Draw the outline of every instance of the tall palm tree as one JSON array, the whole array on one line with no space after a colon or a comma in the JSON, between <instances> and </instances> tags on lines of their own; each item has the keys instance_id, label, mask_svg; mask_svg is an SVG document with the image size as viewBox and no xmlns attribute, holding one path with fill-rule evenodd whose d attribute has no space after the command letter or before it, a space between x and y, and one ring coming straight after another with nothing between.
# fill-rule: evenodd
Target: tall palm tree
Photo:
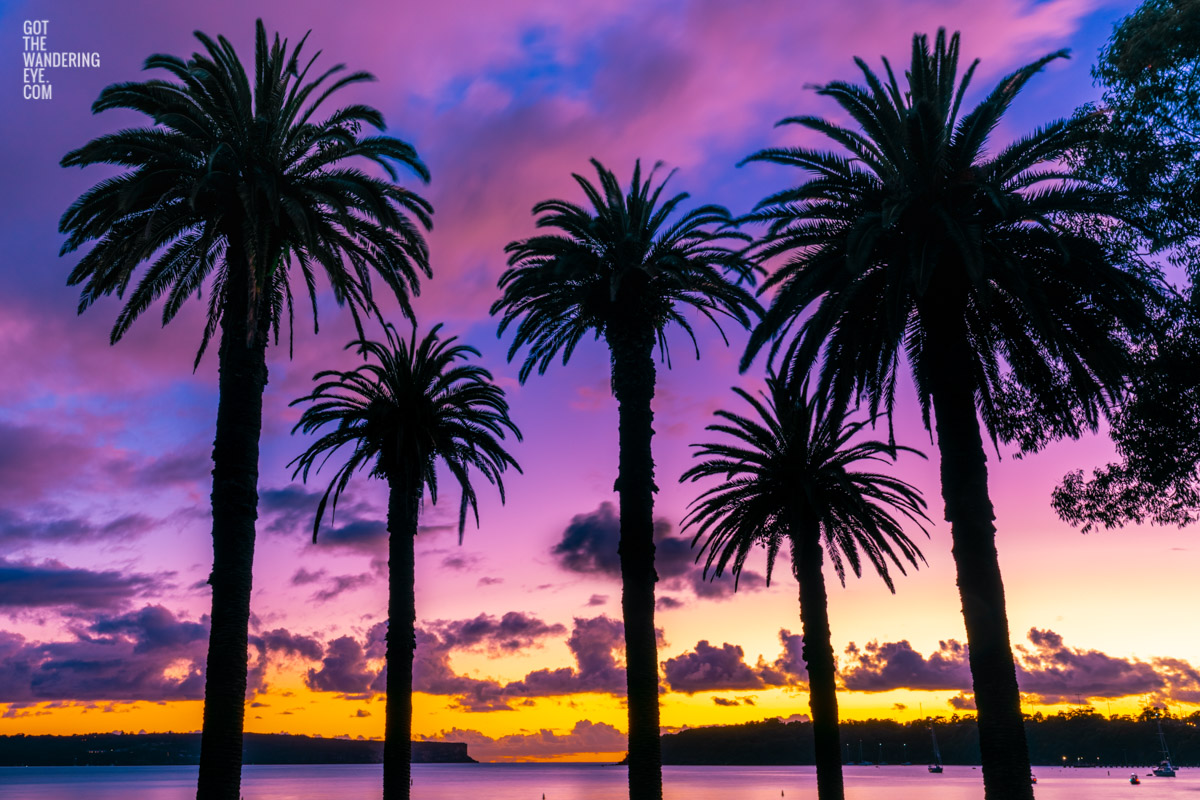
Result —
<instances>
[{"instance_id":1,"label":"tall palm tree","mask_svg":"<svg viewBox=\"0 0 1200 800\"><path fill-rule=\"evenodd\" d=\"M500 443L510 431L519 442L522 435L510 419L504 394L484 367L463 362L480 352L451 338L439 339L437 324L418 343L416 326L408 343L396 336L393 327L386 326L387 342L364 340L350 342L368 361L351 371L324 370L313 377L319 383L312 393L291 403L311 403L293 430L309 433L334 425L293 462L305 482L314 465L318 470L334 452L347 445L353 450L334 474L319 504L312 534L315 541L328 501L332 498L331 514L354 473L363 469L388 483L389 585L384 772L384 799L409 798L412 713L412 667L415 644L415 545L421 501L426 489L435 504L438 496L436 465L443 464L460 487L459 530L460 544L469 509L479 525L476 493L468 473L473 467L498 489L503 503L502 473L510 466L521 469Z\"/></svg>"},{"instance_id":2,"label":"tall palm tree","mask_svg":"<svg viewBox=\"0 0 1200 800\"><path fill-rule=\"evenodd\" d=\"M874 440L854 441L869 421L848 422L845 408L819 393L810 395L807 380L769 375L762 400L739 388L733 390L752 406L757 418L722 410L715 412L723 421L706 429L727 436L726 442L696 445L695 457L705 459L685 472L680 481L720 478L722 482L701 494L691 505L683 528L696 528L693 544L701 543L701 554L707 553L705 572L720 576L728 566L737 579L755 543L766 547L768 585L778 553L785 542L790 546L792 571L798 582L804 656L809 678L809 701L814 730L818 791L821 800L840 800L844 797L834 663L822 556L825 550L843 587L847 567L861 577L864 556L894 594L895 588L889 572L889 561L905 573L904 560L916 567L921 553L903 530L894 511L923 527L925 503L916 487L894 477L859 468L872 462L894 461L899 451L919 451Z\"/></svg>"},{"instance_id":3,"label":"tall palm tree","mask_svg":"<svg viewBox=\"0 0 1200 800\"><path fill-rule=\"evenodd\" d=\"M985 149L990 135L1018 93L1039 70L1065 53L1053 53L1007 76L975 108L960 117L959 110L978 61L958 79L959 39L939 31L932 52L925 36L915 35L904 91L885 59L886 82L857 59L867 86L834 81L820 89L857 123L857 130L811 116L783 120L822 134L841 146L846 154L803 148L772 148L746 159L794 166L814 175L805 183L764 199L750 218L768 224L760 254L790 256L763 286L776 290L771 306L751 338L742 367L773 338L772 353L784 351L792 369L804 370L819 361L820 383L836 397L866 396L873 414L882 404L890 415L904 361L913 376L926 427L934 426L940 451L942 484L969 646L987 796L990 800L1032 798L1027 751L996 546L982 429L995 440L1013 433L997 402L1004 395L1025 400L1028 422L1071 436L1096 425L1099 414L1122 392L1128 368L1127 334L1147 324L1146 304L1160 290L1157 274L1119 262L1091 231L1120 223L1119 199L1060 169L1064 154L1090 134L1072 121L1054 121L990 155Z\"/></svg>"},{"instance_id":4,"label":"tall palm tree","mask_svg":"<svg viewBox=\"0 0 1200 800\"><path fill-rule=\"evenodd\" d=\"M110 335L114 344L155 301L164 297L162 323L171 321L188 298L208 288L207 321L194 367L219 328L219 398L213 456L213 608L207 669L198 797L238 800L247 663L247 634L256 520L259 443L269 334L277 336L286 310L289 331L293 320L292 281L298 271L316 316L317 276L323 274L339 304L349 306L358 324L360 310L375 310L370 273L383 280L408 313L408 293L417 291L418 273L430 274L422 227L429 228L431 208L423 198L394 184L397 165L428 181L428 172L410 145L388 136L361 134L363 127L384 128L378 111L356 103L316 117L325 101L341 88L374 79L366 72L343 73L342 65L313 73L315 56L302 61L303 39L291 52L277 34L270 43L261 20L257 22L253 83L228 40L195 33L205 51L186 60L170 55L149 56L144 68L164 70L170 78L110 85L102 91L92 110L129 109L148 115L152 124L101 136L63 157L62 166L115 165L127 170L92 187L74 202L60 220L64 255L94 241L69 275L69 285L83 284L79 312L107 294L123 297L143 263L147 265L130 292ZM388 174L391 182L362 172L360 161L371 162Z\"/></svg>"},{"instance_id":5,"label":"tall palm tree","mask_svg":"<svg viewBox=\"0 0 1200 800\"><path fill-rule=\"evenodd\" d=\"M533 207L538 227L556 231L508 244L509 268L498 281L504 295L491 307L492 314L501 314L500 335L515 322L516 333L508 354L510 361L523 346L529 350L518 376L523 383L535 368L541 375L560 351L565 364L584 335L604 338L610 350L612 391L619 404L619 464L615 490L619 493L623 620L625 628L629 724L629 780L631 800L660 800L662 792L658 702L658 665L654 624L654 568L653 515L652 400L655 389L654 347L667 357L666 329L673 323L683 329L699 352L691 325L681 311L686 306L720 326L716 315L724 315L745 328L758 304L739 282L753 278L752 266L729 244L747 238L726 228L732 221L726 208L707 204L672 218L689 195L683 193L661 200L668 178L654 186L654 170L643 180L639 161L635 165L628 193L623 192L614 174L593 159L600 186L574 173L591 208L560 200L543 201ZM737 284L725 279L726 271L736 276Z\"/></svg>"}]
</instances>

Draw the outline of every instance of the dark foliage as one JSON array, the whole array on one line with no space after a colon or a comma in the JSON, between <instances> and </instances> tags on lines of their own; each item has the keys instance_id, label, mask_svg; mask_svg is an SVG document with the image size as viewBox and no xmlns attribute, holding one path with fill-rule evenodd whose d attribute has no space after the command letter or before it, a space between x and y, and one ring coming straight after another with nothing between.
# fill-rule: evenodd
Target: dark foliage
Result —
<instances>
[{"instance_id":1,"label":"dark foliage","mask_svg":"<svg viewBox=\"0 0 1200 800\"><path fill-rule=\"evenodd\" d=\"M1052 497L1056 511L1065 520L1087 531L1149 521L1180 526L1200 518L1200 372L1194 363L1200 346L1200 302L1195 289L1200 272L1200 37L1200 3L1196 0L1149 0L1116 25L1092 73L1105 90L1100 104L1081 108L1077 116L1099 133L1073 154L1074 162L1089 176L1129 196L1143 225L1133 234L1111 231L1123 247L1149 249L1186 271L1192 286L1179 298L1158 311L1158 335L1143 340L1137 348L1132 397L1112 418L1111 429L1119 460L1094 470L1088 478L1082 469L1067 475Z\"/></svg>"}]
</instances>

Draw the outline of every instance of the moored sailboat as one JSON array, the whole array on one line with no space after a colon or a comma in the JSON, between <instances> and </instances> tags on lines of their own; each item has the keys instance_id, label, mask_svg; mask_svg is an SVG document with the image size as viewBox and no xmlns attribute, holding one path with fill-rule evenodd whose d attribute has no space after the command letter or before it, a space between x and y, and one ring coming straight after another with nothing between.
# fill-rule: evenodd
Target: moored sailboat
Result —
<instances>
[{"instance_id":1,"label":"moored sailboat","mask_svg":"<svg viewBox=\"0 0 1200 800\"><path fill-rule=\"evenodd\" d=\"M1176 777L1176 770L1171 761L1169 752L1160 721L1157 722L1157 732L1163 759L1158 766L1152 770L1154 776L1159 777Z\"/></svg>"},{"instance_id":2,"label":"moored sailboat","mask_svg":"<svg viewBox=\"0 0 1200 800\"><path fill-rule=\"evenodd\" d=\"M931 723L930 728L932 743L933 757L933 761L928 767L929 773L940 774L944 771L939 747L938 746L934 729Z\"/></svg>"}]
</instances>

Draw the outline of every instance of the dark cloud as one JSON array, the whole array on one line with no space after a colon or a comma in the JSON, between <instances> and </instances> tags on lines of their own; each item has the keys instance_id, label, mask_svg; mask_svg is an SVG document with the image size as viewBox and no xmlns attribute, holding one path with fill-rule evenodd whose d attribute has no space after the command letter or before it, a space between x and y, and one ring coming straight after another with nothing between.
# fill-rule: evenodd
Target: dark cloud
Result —
<instances>
[{"instance_id":1,"label":"dark cloud","mask_svg":"<svg viewBox=\"0 0 1200 800\"><path fill-rule=\"evenodd\" d=\"M306 585L320 581L327 573L326 569L322 569L315 571L310 571L301 566L290 579L290 583L295 586L299 586Z\"/></svg>"},{"instance_id":2,"label":"dark cloud","mask_svg":"<svg viewBox=\"0 0 1200 800\"><path fill-rule=\"evenodd\" d=\"M972 684L965 645L952 639L939 642L939 650L927 658L913 649L908 641L885 643L870 642L861 649L851 643L846 652L848 665L842 669L841 676L846 687L852 691L879 692L902 688L921 690L939 690L970 691Z\"/></svg>"},{"instance_id":3,"label":"dark cloud","mask_svg":"<svg viewBox=\"0 0 1200 800\"><path fill-rule=\"evenodd\" d=\"M483 587L501 584L505 581L502 578L486 576L481 578L477 582L477 587Z\"/></svg>"},{"instance_id":4,"label":"dark cloud","mask_svg":"<svg viewBox=\"0 0 1200 800\"><path fill-rule=\"evenodd\" d=\"M477 555L465 553L454 553L443 558L441 565L443 568L457 571L469 571L477 568L481 559Z\"/></svg>"},{"instance_id":5,"label":"dark cloud","mask_svg":"<svg viewBox=\"0 0 1200 800\"><path fill-rule=\"evenodd\" d=\"M551 625L526 614L511 611L498 619L487 614L470 620L440 621L415 631L416 645L413 664L413 691L453 697L461 709L474 712L512 710L513 705L529 698L592 692L625 695L625 674L616 657L623 646L623 625L605 616L588 619L576 618L567 642L576 666L536 670L508 684L456 674L449 660L453 651L484 648L504 652L530 646L545 638L565 633L564 625ZM368 631L365 647L352 637L342 637L328 644L321 668L309 670L307 684L315 690L358 696L385 690L387 668L375 673L367 662L384 657L386 650L386 623L379 623Z\"/></svg>"},{"instance_id":6,"label":"dark cloud","mask_svg":"<svg viewBox=\"0 0 1200 800\"><path fill-rule=\"evenodd\" d=\"M973 711L977 708L973 694L969 694L965 692L962 692L952 697L947 701L950 706L957 710L964 711L968 710Z\"/></svg>"},{"instance_id":7,"label":"dark cloud","mask_svg":"<svg viewBox=\"0 0 1200 800\"><path fill-rule=\"evenodd\" d=\"M128 574L113 570L97 571L69 567L57 561L49 560L39 563L9 561L0 557L0 609L47 608L51 607L114 611L124 607L135 597L153 594L162 588L164 577L133 573Z\"/></svg>"},{"instance_id":8,"label":"dark cloud","mask_svg":"<svg viewBox=\"0 0 1200 800\"><path fill-rule=\"evenodd\" d=\"M585 605L588 607L592 607L605 605L609 599L607 595L593 594L589 599Z\"/></svg>"},{"instance_id":9,"label":"dark cloud","mask_svg":"<svg viewBox=\"0 0 1200 800\"><path fill-rule=\"evenodd\" d=\"M11 550L37 544L78 544L87 542L131 540L152 530L158 523L149 517L136 513L121 516L107 522L99 523L79 517L34 518L23 516L7 509L0 509L0 546L7 550Z\"/></svg>"},{"instance_id":10,"label":"dark cloud","mask_svg":"<svg viewBox=\"0 0 1200 800\"><path fill-rule=\"evenodd\" d=\"M1040 701L1046 703L1072 702L1077 698L1106 698L1145 694L1158 694L1169 690L1167 679L1153 664L1133 659L1116 658L1095 650L1083 650L1065 646L1062 637L1053 631L1032 628L1026 636L1033 647L1018 645L1018 682L1022 692L1037 695Z\"/></svg>"},{"instance_id":11,"label":"dark cloud","mask_svg":"<svg viewBox=\"0 0 1200 800\"><path fill-rule=\"evenodd\" d=\"M51 700L165 701L201 698L208 636L208 619L198 622L183 621L162 606L155 605L121 615L102 615L90 624L73 630L74 640L48 643L30 643L17 634L0 632L0 702Z\"/></svg>"},{"instance_id":12,"label":"dark cloud","mask_svg":"<svg viewBox=\"0 0 1200 800\"><path fill-rule=\"evenodd\" d=\"M498 619L488 614L481 614L472 620L438 621L430 624L427 629L436 634L447 649L468 649L483 647L492 651L510 653L533 646L546 637L564 635L568 631L563 624L548 624L534 616L520 612L508 612Z\"/></svg>"},{"instance_id":13,"label":"dark cloud","mask_svg":"<svg viewBox=\"0 0 1200 800\"><path fill-rule=\"evenodd\" d=\"M715 705L726 707L735 707L740 705L740 702L736 699L729 699L719 696L714 696L712 699Z\"/></svg>"},{"instance_id":14,"label":"dark cloud","mask_svg":"<svg viewBox=\"0 0 1200 800\"><path fill-rule=\"evenodd\" d=\"M387 534L386 521L369 503L355 501L349 497L343 497L338 506L336 517L332 516L332 509L327 507L325 518L315 546L343 549L375 555L387 550ZM324 489L310 490L297 483L285 487L268 489L260 491L259 512L263 520L260 526L263 531L310 541L316 514Z\"/></svg>"},{"instance_id":15,"label":"dark cloud","mask_svg":"<svg viewBox=\"0 0 1200 800\"><path fill-rule=\"evenodd\" d=\"M329 642L325 649L325 653L320 668L312 668L308 670L306 684L315 691L333 692L345 695L358 695L370 693L377 674L368 668L366 655L361 643L349 636L343 636Z\"/></svg>"},{"instance_id":16,"label":"dark cloud","mask_svg":"<svg viewBox=\"0 0 1200 800\"><path fill-rule=\"evenodd\" d=\"M745 662L743 648L727 643L718 648L711 646L708 641L700 640L694 650L667 660L663 664L666 682L671 690L691 694L696 692L763 688L766 684L758 671Z\"/></svg>"},{"instance_id":17,"label":"dark cloud","mask_svg":"<svg viewBox=\"0 0 1200 800\"><path fill-rule=\"evenodd\" d=\"M621 573L618 551L620 536L620 522L616 506L606 500L595 511L574 516L564 531L560 540L550 551L561 567L569 571L585 574L600 574L619 578ZM655 566L661 580L676 577L689 571L692 566L692 557L688 540L670 535L671 526L664 518L654 522L654 534L656 547Z\"/></svg>"},{"instance_id":18,"label":"dark cloud","mask_svg":"<svg viewBox=\"0 0 1200 800\"><path fill-rule=\"evenodd\" d=\"M310 636L294 634L284 628L278 628L274 630L250 637L251 644L262 648L269 652L282 653L288 656L299 657L314 661L321 660L324 650L324 646L320 641Z\"/></svg>"},{"instance_id":19,"label":"dark cloud","mask_svg":"<svg viewBox=\"0 0 1200 800\"><path fill-rule=\"evenodd\" d=\"M317 541L317 547L341 548L347 550L374 554L375 553L386 552L388 540L387 524L377 519L360 519L332 528L322 528Z\"/></svg>"},{"instance_id":20,"label":"dark cloud","mask_svg":"<svg viewBox=\"0 0 1200 800\"><path fill-rule=\"evenodd\" d=\"M587 574L597 573L620 577L620 565L617 550L620 535L618 518L615 506L610 502L604 502L596 511L574 516L564 531L561 540L550 551L558 560L561 567L570 571Z\"/></svg>"},{"instance_id":21,"label":"dark cloud","mask_svg":"<svg viewBox=\"0 0 1200 800\"><path fill-rule=\"evenodd\" d=\"M786 629L780 629L779 636L782 649L780 656L770 664L766 664L761 658L756 668L759 675L767 686L800 686L807 683L807 668L803 658L803 637L799 634L793 634Z\"/></svg>"},{"instance_id":22,"label":"dark cloud","mask_svg":"<svg viewBox=\"0 0 1200 800\"><path fill-rule=\"evenodd\" d=\"M682 607L686 604L677 599L670 596L661 596L656 599L656 610L674 610Z\"/></svg>"},{"instance_id":23,"label":"dark cloud","mask_svg":"<svg viewBox=\"0 0 1200 800\"><path fill-rule=\"evenodd\" d=\"M618 547L620 536L620 522L616 505L605 501L595 511L574 516L563 532L560 541L551 548L551 554L562 568L572 572L620 578ZM735 585L733 577L727 573L719 578L706 579L702 568L694 562L695 556L688 538L674 534L668 521L661 518L654 522L655 568L660 581L659 590L691 592L700 598L710 600L726 600L733 596ZM758 573L745 571L737 582L738 591L758 591L765 588L765 579ZM676 599L668 599L662 608L671 608Z\"/></svg>"},{"instance_id":24,"label":"dark cloud","mask_svg":"<svg viewBox=\"0 0 1200 800\"><path fill-rule=\"evenodd\" d=\"M335 576L327 587L314 593L312 599L317 602L326 602L336 598L342 594L374 583L378 576L370 572L353 575L347 575Z\"/></svg>"},{"instance_id":25,"label":"dark cloud","mask_svg":"<svg viewBox=\"0 0 1200 800\"><path fill-rule=\"evenodd\" d=\"M1052 704L1097 698L1111 698L1142 695L1169 700L1189 702L1187 698L1200 699L1200 673L1186 661L1158 658L1147 661L1115 657L1096 650L1086 650L1067 646L1060 635L1052 631L1032 628L1027 635L1029 645L1016 645L1015 652L1018 682L1021 690L1034 702ZM954 640L939 642L939 649L927 657L915 651L907 641L880 644L873 641L860 650L852 644L847 650L847 666L840 672L844 683L849 690L874 692L903 688L922 690L947 690L960 692L950 703L957 709L968 709L973 702L967 647Z\"/></svg>"},{"instance_id":26,"label":"dark cloud","mask_svg":"<svg viewBox=\"0 0 1200 800\"><path fill-rule=\"evenodd\" d=\"M518 696L549 696L579 693L605 693L624 696L626 688L625 669L619 666L615 654L624 648L624 624L603 615L589 619L576 618L567 644L576 661L576 668L542 669L531 672L522 680L508 684L505 688L506 694Z\"/></svg>"}]
</instances>

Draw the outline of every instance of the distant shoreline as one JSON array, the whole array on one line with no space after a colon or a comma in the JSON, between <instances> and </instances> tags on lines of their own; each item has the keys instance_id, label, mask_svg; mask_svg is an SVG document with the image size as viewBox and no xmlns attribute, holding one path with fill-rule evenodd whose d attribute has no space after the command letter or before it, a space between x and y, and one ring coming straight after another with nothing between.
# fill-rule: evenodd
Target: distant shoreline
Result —
<instances>
[{"instance_id":1,"label":"distant shoreline","mask_svg":"<svg viewBox=\"0 0 1200 800\"><path fill-rule=\"evenodd\" d=\"M1123 717L1107 719L1091 712L1046 716L1035 715L1025 722L1031 760L1037 766L1142 770L1160 761L1155 720ZM0 766L129 766L196 765L199 759L200 733L105 734L64 736L0 736ZM812 766L812 724L774 719L740 725L693 728L661 736L664 766ZM933 758L928 722L901 723L889 720L845 720L840 728L844 760L855 766L913 765L922 768ZM384 742L374 740L245 733L244 764L381 764ZM955 717L934 722L943 762L948 765L979 766L978 732L973 717ZM1175 766L1200 767L1200 714L1194 718L1161 720ZM480 763L468 752L467 742L413 742L413 763L462 764ZM614 765L611 761L579 762L548 761L523 763Z\"/></svg>"},{"instance_id":2,"label":"distant shoreline","mask_svg":"<svg viewBox=\"0 0 1200 800\"><path fill-rule=\"evenodd\" d=\"M167 733L133 734L108 733L67 736L0 736L0 766L140 766L195 765L199 763L200 733ZM244 737L244 764L365 764L382 762L384 742L377 740L329 738L284 734L264 734L246 733ZM479 763L469 755L466 742L413 742L413 763Z\"/></svg>"}]
</instances>

